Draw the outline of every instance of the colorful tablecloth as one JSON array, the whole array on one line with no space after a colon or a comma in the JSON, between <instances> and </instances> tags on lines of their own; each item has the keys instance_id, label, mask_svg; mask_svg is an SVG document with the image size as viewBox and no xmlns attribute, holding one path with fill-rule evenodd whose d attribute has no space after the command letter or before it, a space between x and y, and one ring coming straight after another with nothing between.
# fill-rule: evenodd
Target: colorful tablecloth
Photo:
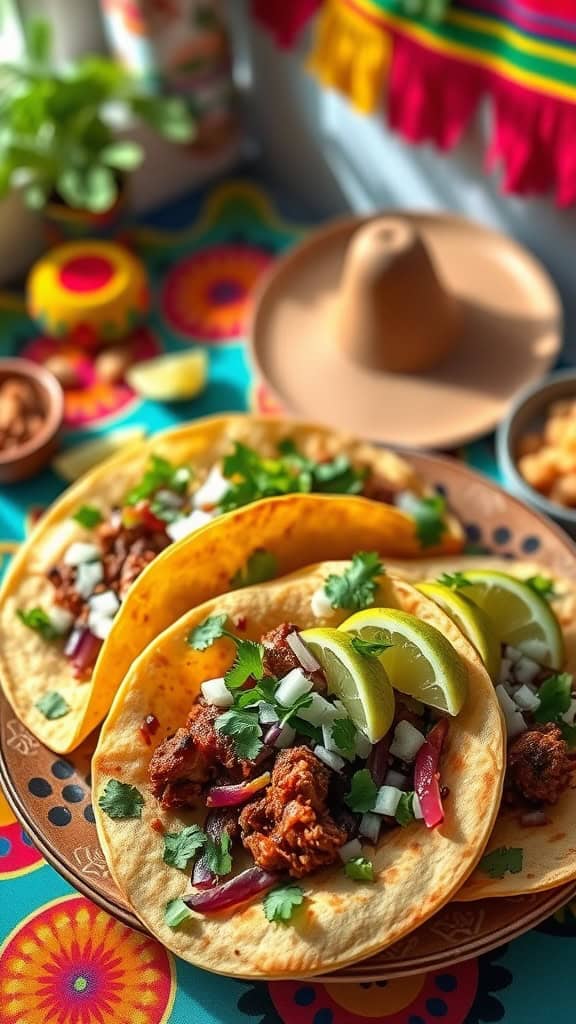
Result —
<instances>
[{"instance_id":1,"label":"colorful tablecloth","mask_svg":"<svg viewBox=\"0 0 576 1024\"><path fill-rule=\"evenodd\" d=\"M313 982L249 983L217 978L175 959L154 941L128 929L75 891L42 859L16 821L0 793L0 1024L244 1024L474 1024L504 1020L507 1024L539 1024L549 1016L556 1024L572 1024L575 1014L571 972L576 945L576 903L508 947L442 971L396 981L356 985L325 985ZM139 227L132 232L132 242L148 266L153 281L154 303L148 326L134 341L140 355L201 344L210 351L210 375L207 390L199 399L176 408L140 401L124 386L104 387L97 385L90 362L80 350L75 353L85 387L68 395L66 443L122 426L138 424L151 431L208 412L268 407L265 391L252 382L241 342L250 288L275 255L297 238L303 228L281 217L262 190L249 182L230 182L213 189L206 197L171 207L153 227ZM54 499L64 484L51 470L32 481L0 492L0 556L24 535L29 511ZM52 346L25 317L19 297L0 296L0 354L22 353L41 359ZM75 799L74 787L66 785L67 762L55 758L52 779L42 784L60 790L63 801ZM469 459L491 469L491 448L483 443L466 453Z\"/></svg>"}]
</instances>

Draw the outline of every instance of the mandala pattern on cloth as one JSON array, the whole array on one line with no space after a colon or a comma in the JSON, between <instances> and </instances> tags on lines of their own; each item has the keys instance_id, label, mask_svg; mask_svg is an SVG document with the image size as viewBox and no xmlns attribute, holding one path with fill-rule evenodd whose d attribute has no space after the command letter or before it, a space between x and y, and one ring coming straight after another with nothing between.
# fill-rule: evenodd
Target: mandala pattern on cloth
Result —
<instances>
[{"instance_id":1,"label":"mandala pattern on cloth","mask_svg":"<svg viewBox=\"0 0 576 1024\"><path fill-rule=\"evenodd\" d=\"M112 1024L167 1024L172 1009L176 987L174 966L170 954L157 942L123 925L82 897L74 895L57 899L34 912L17 925L0 949L0 976L2 980L2 1024Z\"/></svg>"}]
</instances>

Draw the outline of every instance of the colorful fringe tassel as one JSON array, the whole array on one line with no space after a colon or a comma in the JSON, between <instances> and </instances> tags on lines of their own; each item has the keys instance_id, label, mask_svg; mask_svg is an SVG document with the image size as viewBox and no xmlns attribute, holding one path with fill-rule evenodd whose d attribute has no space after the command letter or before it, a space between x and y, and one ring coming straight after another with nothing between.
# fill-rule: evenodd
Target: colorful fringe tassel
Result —
<instances>
[{"instance_id":1,"label":"colorful fringe tassel","mask_svg":"<svg viewBox=\"0 0 576 1024\"><path fill-rule=\"evenodd\" d=\"M252 0L252 13L254 18L269 31L278 46L285 49L291 48L295 43L306 25L321 5L322 0Z\"/></svg>"},{"instance_id":2,"label":"colorful fringe tassel","mask_svg":"<svg viewBox=\"0 0 576 1024\"><path fill-rule=\"evenodd\" d=\"M372 113L380 104L391 53L391 40L388 33L373 25L355 6L342 3L338 0L327 0L323 7L317 23L314 48L308 62L309 68L325 86L334 88L346 94L357 108L364 113Z\"/></svg>"}]
</instances>

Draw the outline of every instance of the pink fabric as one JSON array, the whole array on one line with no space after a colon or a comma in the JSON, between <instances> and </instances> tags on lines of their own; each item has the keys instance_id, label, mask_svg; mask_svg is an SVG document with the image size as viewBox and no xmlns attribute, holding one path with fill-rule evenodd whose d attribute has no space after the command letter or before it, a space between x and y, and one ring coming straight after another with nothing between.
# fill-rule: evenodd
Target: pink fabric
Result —
<instances>
[{"instance_id":1,"label":"pink fabric","mask_svg":"<svg viewBox=\"0 0 576 1024\"><path fill-rule=\"evenodd\" d=\"M287 49L292 48L306 25L321 5L322 0L252 0L252 13L254 18L270 32L278 46Z\"/></svg>"}]
</instances>

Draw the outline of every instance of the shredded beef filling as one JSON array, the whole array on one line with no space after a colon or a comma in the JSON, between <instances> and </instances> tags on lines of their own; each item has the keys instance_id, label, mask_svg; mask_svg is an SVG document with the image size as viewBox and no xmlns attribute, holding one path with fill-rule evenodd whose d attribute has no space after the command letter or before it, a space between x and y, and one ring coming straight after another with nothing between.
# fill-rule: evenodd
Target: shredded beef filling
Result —
<instances>
[{"instance_id":1,"label":"shredded beef filling","mask_svg":"<svg viewBox=\"0 0 576 1024\"><path fill-rule=\"evenodd\" d=\"M262 636L261 641L265 649L263 664L265 675L281 678L285 676L294 669L301 668L300 662L287 641L287 637L291 634L298 631L298 627L290 623L283 623ZM326 680L322 669L308 674L313 682L315 691L325 695L327 689Z\"/></svg>"},{"instance_id":2,"label":"shredded beef filling","mask_svg":"<svg viewBox=\"0 0 576 1024\"><path fill-rule=\"evenodd\" d=\"M550 723L535 728L521 734L510 746L508 756L508 781L514 791L530 803L540 803L555 804L569 784L573 765L568 756L568 748L559 728Z\"/></svg>"}]
</instances>

